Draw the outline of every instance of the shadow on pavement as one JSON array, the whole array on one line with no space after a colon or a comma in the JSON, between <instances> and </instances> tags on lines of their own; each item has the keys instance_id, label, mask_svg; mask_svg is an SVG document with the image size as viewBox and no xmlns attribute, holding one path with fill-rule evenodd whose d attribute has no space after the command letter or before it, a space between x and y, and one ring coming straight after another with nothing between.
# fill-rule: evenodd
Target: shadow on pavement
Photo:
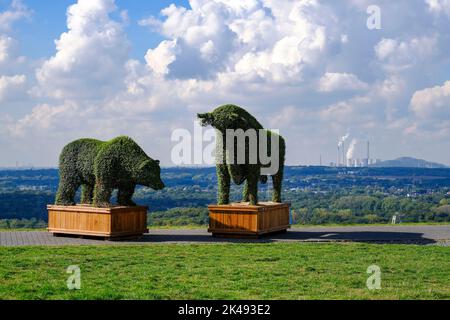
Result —
<instances>
[{"instance_id":1,"label":"shadow on pavement","mask_svg":"<svg viewBox=\"0 0 450 320\"><path fill-rule=\"evenodd\" d=\"M151 233L137 240L129 242L142 243L260 243L283 242L353 242L366 243L389 244L404 244L427 245L436 243L434 239L424 238L422 233L382 232L369 231L349 232L313 232L297 231L293 230L283 234L269 236L258 239L239 239L215 238L210 235L203 232L192 232L185 234L153 234Z\"/></svg>"}]
</instances>

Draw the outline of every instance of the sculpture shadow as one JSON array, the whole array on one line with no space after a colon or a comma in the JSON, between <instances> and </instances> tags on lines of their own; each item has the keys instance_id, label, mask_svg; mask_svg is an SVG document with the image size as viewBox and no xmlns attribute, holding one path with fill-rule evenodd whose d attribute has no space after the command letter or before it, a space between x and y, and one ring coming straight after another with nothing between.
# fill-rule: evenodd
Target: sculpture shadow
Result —
<instances>
[{"instance_id":1,"label":"sculpture shadow","mask_svg":"<svg viewBox=\"0 0 450 320\"><path fill-rule=\"evenodd\" d=\"M373 244L400 244L423 245L428 245L436 243L434 239L425 238L423 233L403 232L352 231L346 232L331 232L303 231L292 230L285 233L267 236L256 239L249 239L219 238L213 237L204 231L198 230L187 231L185 230L179 230L181 231L152 234L152 232L133 242L140 243L256 243L297 242L327 243L338 242L370 243Z\"/></svg>"},{"instance_id":2,"label":"sculpture shadow","mask_svg":"<svg viewBox=\"0 0 450 320\"><path fill-rule=\"evenodd\" d=\"M334 242L357 242L368 243L391 244L399 243L400 244L416 244L427 245L436 243L435 239L425 238L423 233L407 232L394 232L372 231L361 231L339 232L312 232L297 231L293 230L283 235L284 240L310 241L327 242L327 241Z\"/></svg>"}]
</instances>

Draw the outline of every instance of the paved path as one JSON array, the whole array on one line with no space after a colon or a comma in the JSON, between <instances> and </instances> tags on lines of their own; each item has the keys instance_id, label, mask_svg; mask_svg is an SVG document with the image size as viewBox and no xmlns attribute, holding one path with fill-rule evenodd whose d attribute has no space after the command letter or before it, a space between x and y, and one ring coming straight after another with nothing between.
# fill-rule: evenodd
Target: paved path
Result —
<instances>
[{"instance_id":1,"label":"paved path","mask_svg":"<svg viewBox=\"0 0 450 320\"><path fill-rule=\"evenodd\" d=\"M214 238L204 230L153 230L147 235L138 240L115 242L87 239L60 237L54 237L46 232L0 232L0 246L7 247L30 246L55 246L78 245L112 245L155 244L173 243L177 244L198 243L239 243L248 242L252 243L289 242L356 242L379 243L398 243L428 245L450 245L450 226L414 226L394 227L389 226L385 227L346 227L324 228L293 228L287 233L257 240L246 240Z\"/></svg>"}]
</instances>

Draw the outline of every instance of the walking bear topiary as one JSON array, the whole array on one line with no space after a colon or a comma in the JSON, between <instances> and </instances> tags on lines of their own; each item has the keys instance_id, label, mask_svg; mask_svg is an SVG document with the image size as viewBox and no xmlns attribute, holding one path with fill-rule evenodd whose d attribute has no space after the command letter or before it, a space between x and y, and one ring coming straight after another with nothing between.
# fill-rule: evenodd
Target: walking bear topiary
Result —
<instances>
[{"instance_id":1,"label":"walking bear topiary","mask_svg":"<svg viewBox=\"0 0 450 320\"><path fill-rule=\"evenodd\" d=\"M136 206L132 199L136 185L143 185L158 190L164 189L164 185L160 177L160 170L159 161L151 159L131 138L123 136L107 142L91 139L81 139L68 144L61 153L59 169L60 173L60 181L55 204L67 206L75 205L74 197L78 188L82 185L82 192L81 203L98 207L111 207L110 199L113 189L118 189L118 204L122 206Z\"/></svg>"},{"instance_id":2,"label":"walking bear topiary","mask_svg":"<svg viewBox=\"0 0 450 320\"><path fill-rule=\"evenodd\" d=\"M217 172L219 188L218 197L218 205L224 205L229 204L230 190L230 179L232 178L235 183L239 185L246 181L244 188L243 202L248 202L252 205L258 204L258 182L266 183L268 178L267 176L261 174L261 169L268 166L262 165L259 153L259 133L257 137L258 154L256 163L248 161L252 155L249 155L249 142L246 138L245 147L245 160L244 164L235 160L238 152L236 139L233 141L235 158L230 161L227 156L227 132L228 129L235 131L241 129L246 132L252 128L258 132L261 130L267 135L267 146L268 156L277 156L279 165L275 174L271 175L274 188L272 198L272 202L281 203L281 197L282 183L284 171L285 153L285 140L277 134L268 130L263 130L263 126L249 113L245 110L235 105L225 105L215 109L212 113L198 114L202 126L212 125L218 132L218 148L216 156L217 168ZM278 154L270 155L272 137L278 140L279 143Z\"/></svg>"}]
</instances>

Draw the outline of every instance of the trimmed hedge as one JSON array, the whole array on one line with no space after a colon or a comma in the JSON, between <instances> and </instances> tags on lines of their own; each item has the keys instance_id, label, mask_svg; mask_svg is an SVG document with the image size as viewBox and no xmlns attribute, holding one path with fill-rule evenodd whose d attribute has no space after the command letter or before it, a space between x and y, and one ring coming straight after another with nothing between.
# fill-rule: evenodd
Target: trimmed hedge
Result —
<instances>
[{"instance_id":1,"label":"trimmed hedge","mask_svg":"<svg viewBox=\"0 0 450 320\"><path fill-rule=\"evenodd\" d=\"M261 175L261 168L263 167L258 156L257 164L250 164L249 147L248 140L245 147L246 164L237 164L237 153L235 153L234 164L230 164L226 157L226 143L227 137L226 133L228 129L236 130L241 129L245 131L253 129L258 132L264 128L252 115L242 108L235 105L225 105L215 109L212 113L197 114L202 126L206 126L210 125L215 128L222 137L218 136L218 141L224 144L216 146L223 151L216 154L223 156L222 162L217 164L217 171L219 191L218 196L218 205L230 204L230 189L231 177L235 183L239 185L246 181L243 196L243 201L254 205L258 203L258 182L267 183L267 177ZM271 135L277 135L279 138L279 169L277 174L272 176L273 186L274 189L271 201L281 203L282 199L281 194L284 169L286 146L285 141L282 137L271 131L265 130L267 137L268 148L269 154L271 149ZM235 151L237 148L237 143L235 140L234 145ZM259 145L259 135L257 135Z\"/></svg>"},{"instance_id":2,"label":"trimmed hedge","mask_svg":"<svg viewBox=\"0 0 450 320\"><path fill-rule=\"evenodd\" d=\"M81 185L82 187L81 203L102 207L111 207L110 201L113 189L118 189L118 204L125 206L136 206L132 199L136 185L143 185L158 190L164 189L164 185L160 178L160 170L159 161L151 159L130 137L122 136L107 142L91 139L81 139L68 144L61 153L59 169L60 179L59 187L56 198L56 205L75 205L75 193Z\"/></svg>"}]
</instances>

